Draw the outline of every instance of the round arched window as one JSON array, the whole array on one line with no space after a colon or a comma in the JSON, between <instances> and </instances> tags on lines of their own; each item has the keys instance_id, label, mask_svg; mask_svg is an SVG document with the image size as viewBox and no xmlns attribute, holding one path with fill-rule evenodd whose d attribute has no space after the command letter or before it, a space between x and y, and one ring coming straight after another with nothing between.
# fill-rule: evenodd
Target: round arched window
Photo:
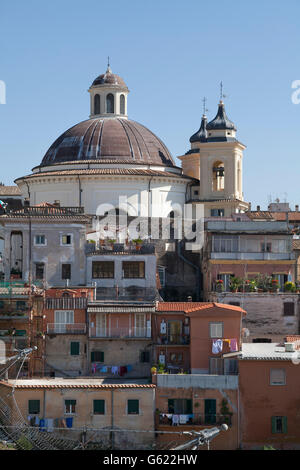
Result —
<instances>
[{"instance_id":1,"label":"round arched window","mask_svg":"<svg viewBox=\"0 0 300 470\"><path fill-rule=\"evenodd\" d=\"M109 113L113 114L114 112L114 95L112 94L108 94L106 98L106 112Z\"/></svg>"},{"instance_id":2,"label":"round arched window","mask_svg":"<svg viewBox=\"0 0 300 470\"><path fill-rule=\"evenodd\" d=\"M100 95L98 94L97 93L94 97L94 114L100 114Z\"/></svg>"},{"instance_id":3,"label":"round arched window","mask_svg":"<svg viewBox=\"0 0 300 470\"><path fill-rule=\"evenodd\" d=\"M122 94L120 97L120 114L125 114L125 96Z\"/></svg>"}]
</instances>

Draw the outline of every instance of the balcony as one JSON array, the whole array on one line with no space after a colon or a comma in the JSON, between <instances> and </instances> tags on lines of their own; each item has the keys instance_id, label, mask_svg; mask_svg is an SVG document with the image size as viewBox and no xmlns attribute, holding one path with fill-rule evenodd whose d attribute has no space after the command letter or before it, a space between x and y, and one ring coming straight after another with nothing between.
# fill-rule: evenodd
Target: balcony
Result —
<instances>
[{"instance_id":1,"label":"balcony","mask_svg":"<svg viewBox=\"0 0 300 470\"><path fill-rule=\"evenodd\" d=\"M48 310L52 309L55 310L65 310L86 309L87 305L87 300L89 300L85 297L69 298L52 298L50 297L45 299L45 308Z\"/></svg>"},{"instance_id":2,"label":"balcony","mask_svg":"<svg viewBox=\"0 0 300 470\"><path fill-rule=\"evenodd\" d=\"M188 335L171 335L168 337L163 335L159 335L157 339L157 344L162 345L189 345L190 343L190 336Z\"/></svg>"},{"instance_id":3,"label":"balcony","mask_svg":"<svg viewBox=\"0 0 300 470\"><path fill-rule=\"evenodd\" d=\"M155 287L148 287L131 286L127 287L97 287L96 292L96 301L111 301L128 302L135 301L154 302L157 292Z\"/></svg>"},{"instance_id":4,"label":"balcony","mask_svg":"<svg viewBox=\"0 0 300 470\"><path fill-rule=\"evenodd\" d=\"M86 332L86 324L81 323L65 324L57 324L59 323L54 324L48 323L47 326L47 334L85 334Z\"/></svg>"},{"instance_id":5,"label":"balcony","mask_svg":"<svg viewBox=\"0 0 300 470\"><path fill-rule=\"evenodd\" d=\"M220 375L198 374L157 374L157 386L165 388L183 388L190 389L188 388L210 389L237 390L238 386L238 375Z\"/></svg>"},{"instance_id":6,"label":"balcony","mask_svg":"<svg viewBox=\"0 0 300 470\"><path fill-rule=\"evenodd\" d=\"M195 413L187 414L163 413L159 413L159 425L172 426L193 426L197 425L204 426L210 426L226 424L230 427L232 423L232 419L231 415L220 415L214 414L214 415Z\"/></svg>"},{"instance_id":7,"label":"balcony","mask_svg":"<svg viewBox=\"0 0 300 470\"><path fill-rule=\"evenodd\" d=\"M90 243L86 243L86 254L91 255L116 254L142 254L140 255L149 254L155 254L155 245L147 242L141 244L137 244L129 243L130 244L122 243L114 243L110 244L106 242L103 244L94 243L88 242Z\"/></svg>"},{"instance_id":8,"label":"balcony","mask_svg":"<svg viewBox=\"0 0 300 470\"><path fill-rule=\"evenodd\" d=\"M89 337L92 338L111 339L109 338L128 339L140 339L151 338L151 328L144 327L138 328L140 327L110 328L104 328L90 327L89 332Z\"/></svg>"},{"instance_id":9,"label":"balcony","mask_svg":"<svg viewBox=\"0 0 300 470\"><path fill-rule=\"evenodd\" d=\"M58 216L56 215L72 216L80 214L84 214L84 207L75 207L69 206L65 207L61 207L57 205L48 205L46 206L30 206L24 207L20 209L11 209L6 212L11 216L22 216L27 217L28 215L33 216Z\"/></svg>"}]
</instances>

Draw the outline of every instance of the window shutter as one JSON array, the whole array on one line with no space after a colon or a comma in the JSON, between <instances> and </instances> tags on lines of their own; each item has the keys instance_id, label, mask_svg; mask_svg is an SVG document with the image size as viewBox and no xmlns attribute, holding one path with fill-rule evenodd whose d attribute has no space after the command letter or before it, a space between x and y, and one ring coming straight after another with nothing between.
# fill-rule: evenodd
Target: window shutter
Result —
<instances>
[{"instance_id":1,"label":"window shutter","mask_svg":"<svg viewBox=\"0 0 300 470\"><path fill-rule=\"evenodd\" d=\"M128 400L128 414L139 414L139 400Z\"/></svg>"},{"instance_id":2,"label":"window shutter","mask_svg":"<svg viewBox=\"0 0 300 470\"><path fill-rule=\"evenodd\" d=\"M145 363L151 362L150 361L150 355L149 351L142 351L141 354L141 358L140 362Z\"/></svg>"},{"instance_id":3,"label":"window shutter","mask_svg":"<svg viewBox=\"0 0 300 470\"><path fill-rule=\"evenodd\" d=\"M28 410L29 414L39 414L40 412L40 400L28 400Z\"/></svg>"},{"instance_id":4,"label":"window shutter","mask_svg":"<svg viewBox=\"0 0 300 470\"><path fill-rule=\"evenodd\" d=\"M276 433L276 417L272 416L271 422L272 424L272 433Z\"/></svg>"},{"instance_id":5,"label":"window shutter","mask_svg":"<svg viewBox=\"0 0 300 470\"><path fill-rule=\"evenodd\" d=\"M91 354L91 362L104 362L104 352L100 351L92 351Z\"/></svg>"},{"instance_id":6,"label":"window shutter","mask_svg":"<svg viewBox=\"0 0 300 470\"><path fill-rule=\"evenodd\" d=\"M71 342L70 347L70 351L71 355L79 355L80 347L80 343L78 342Z\"/></svg>"},{"instance_id":7,"label":"window shutter","mask_svg":"<svg viewBox=\"0 0 300 470\"><path fill-rule=\"evenodd\" d=\"M168 413L174 413L174 399L168 399Z\"/></svg>"},{"instance_id":8,"label":"window shutter","mask_svg":"<svg viewBox=\"0 0 300 470\"><path fill-rule=\"evenodd\" d=\"M283 433L287 433L287 417L283 416L285 417L282 417L282 423L283 421L282 425L283 429Z\"/></svg>"},{"instance_id":9,"label":"window shutter","mask_svg":"<svg viewBox=\"0 0 300 470\"><path fill-rule=\"evenodd\" d=\"M94 414L105 414L105 400L95 400L93 401L94 407Z\"/></svg>"},{"instance_id":10,"label":"window shutter","mask_svg":"<svg viewBox=\"0 0 300 470\"><path fill-rule=\"evenodd\" d=\"M187 399L186 402L186 413L188 414L192 414L193 411L192 410L193 406L192 408L192 399Z\"/></svg>"},{"instance_id":11,"label":"window shutter","mask_svg":"<svg viewBox=\"0 0 300 470\"><path fill-rule=\"evenodd\" d=\"M285 302L284 305L284 316L294 316L295 306L294 302Z\"/></svg>"}]
</instances>

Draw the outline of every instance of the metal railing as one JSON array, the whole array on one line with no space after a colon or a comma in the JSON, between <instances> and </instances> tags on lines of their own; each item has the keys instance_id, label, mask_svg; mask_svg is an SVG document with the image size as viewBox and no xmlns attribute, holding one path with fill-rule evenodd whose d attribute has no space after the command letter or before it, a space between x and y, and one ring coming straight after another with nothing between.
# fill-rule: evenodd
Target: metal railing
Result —
<instances>
[{"instance_id":1,"label":"metal railing","mask_svg":"<svg viewBox=\"0 0 300 470\"><path fill-rule=\"evenodd\" d=\"M159 418L159 424L162 425L183 426L190 425L215 425L226 424L231 426L232 422L232 415L207 414L193 413L189 414L171 413L160 413Z\"/></svg>"},{"instance_id":2,"label":"metal railing","mask_svg":"<svg viewBox=\"0 0 300 470\"><path fill-rule=\"evenodd\" d=\"M46 309L63 310L85 309L87 306L87 298L85 297L69 298L53 298L49 297L45 299L45 307Z\"/></svg>"},{"instance_id":3,"label":"metal railing","mask_svg":"<svg viewBox=\"0 0 300 470\"><path fill-rule=\"evenodd\" d=\"M51 205L53 206L30 206L24 207L20 209L12 209L5 212L10 215L25 216L29 215L36 216L62 215L67 215L71 216L73 215L84 214L84 207L77 207L69 206L63 207L57 206Z\"/></svg>"},{"instance_id":4,"label":"metal railing","mask_svg":"<svg viewBox=\"0 0 300 470\"><path fill-rule=\"evenodd\" d=\"M144 327L138 328L140 327L110 328L104 328L90 327L89 332L89 337L92 338L151 338L151 328Z\"/></svg>"},{"instance_id":5,"label":"metal railing","mask_svg":"<svg viewBox=\"0 0 300 470\"><path fill-rule=\"evenodd\" d=\"M60 324L58 323L54 324L48 323L47 326L47 333L50 334L85 334L86 332L86 324L82 323L64 324Z\"/></svg>"}]
</instances>

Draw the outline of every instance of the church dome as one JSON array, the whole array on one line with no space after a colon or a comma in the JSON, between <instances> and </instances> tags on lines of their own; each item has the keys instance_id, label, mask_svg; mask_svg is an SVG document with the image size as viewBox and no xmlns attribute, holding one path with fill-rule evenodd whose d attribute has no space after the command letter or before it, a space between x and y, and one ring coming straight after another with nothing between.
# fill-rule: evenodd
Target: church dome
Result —
<instances>
[{"instance_id":1,"label":"church dome","mask_svg":"<svg viewBox=\"0 0 300 470\"><path fill-rule=\"evenodd\" d=\"M92 86L105 85L116 85L120 87L127 88L127 86L124 81L120 76L107 71L105 74L101 74L93 81Z\"/></svg>"},{"instance_id":2,"label":"church dome","mask_svg":"<svg viewBox=\"0 0 300 470\"><path fill-rule=\"evenodd\" d=\"M120 118L93 118L79 123L64 132L51 146L46 153L42 161L41 166L45 166L52 165L63 162L80 162L88 160L96 160L100 163L104 161L113 163L118 162L137 164L150 164L168 166L176 166L169 151L162 141L148 129L142 125L134 121Z\"/></svg>"}]
</instances>

